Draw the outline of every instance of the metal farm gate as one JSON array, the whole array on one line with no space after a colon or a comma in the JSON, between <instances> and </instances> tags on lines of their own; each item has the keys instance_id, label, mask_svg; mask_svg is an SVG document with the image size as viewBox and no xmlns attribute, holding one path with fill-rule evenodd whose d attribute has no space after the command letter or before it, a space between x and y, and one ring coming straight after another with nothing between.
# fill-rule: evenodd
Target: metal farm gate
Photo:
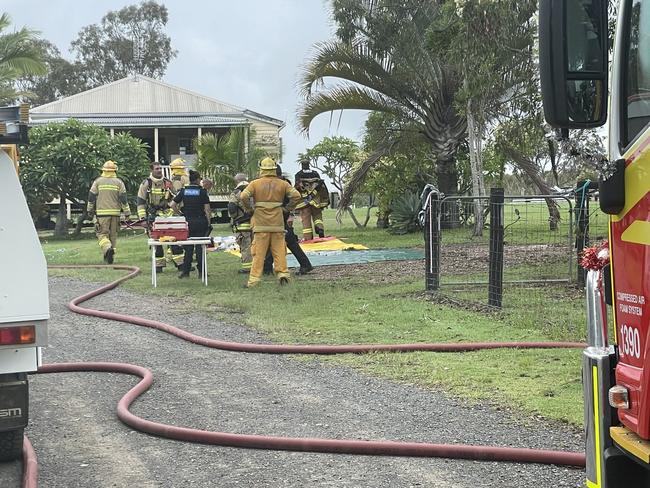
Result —
<instances>
[{"instance_id":1,"label":"metal farm gate","mask_svg":"<svg viewBox=\"0 0 650 488\"><path fill-rule=\"evenodd\" d=\"M567 196L551 195L529 195L505 196L501 188L493 188L489 197L449 196L442 198L436 193L429 194L425 217L426 263L426 288L432 291L443 286L456 289L473 288L476 296L476 287L487 288L488 304L501 306L504 284L568 283L576 280L576 245L574 237L574 214L572 201ZM476 213L480 211L485 223L481 228L476 225Z\"/></svg>"}]
</instances>

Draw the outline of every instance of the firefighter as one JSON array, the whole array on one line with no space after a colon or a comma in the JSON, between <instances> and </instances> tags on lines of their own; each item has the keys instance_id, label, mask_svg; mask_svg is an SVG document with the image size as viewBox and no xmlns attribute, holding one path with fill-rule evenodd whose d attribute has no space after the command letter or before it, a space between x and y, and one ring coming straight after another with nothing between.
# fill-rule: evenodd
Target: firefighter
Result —
<instances>
[{"instance_id":1,"label":"firefighter","mask_svg":"<svg viewBox=\"0 0 650 488\"><path fill-rule=\"evenodd\" d=\"M295 273L298 275L303 275L312 271L313 267L309 259L300 246L298 238L295 233L293 227L293 216L285 207L284 211L285 233L285 240L287 247L291 252L299 263L299 270ZM264 275L273 273L273 258L270 252L267 252L264 267ZM276 164L276 173L278 177L291 184L289 180L283 176L280 164ZM285 205L288 199L285 198Z\"/></svg>"},{"instance_id":2,"label":"firefighter","mask_svg":"<svg viewBox=\"0 0 650 488\"><path fill-rule=\"evenodd\" d=\"M190 183L187 174L186 162L181 158L176 158L170 163L171 175L171 180L173 188L173 193L172 198L179 193L179 191ZM181 269L184 259L184 252L182 247L178 246L170 246L169 251L171 254L170 258L174 263L177 269ZM182 209L182 202L178 207L177 214L180 214L180 210Z\"/></svg>"},{"instance_id":3,"label":"firefighter","mask_svg":"<svg viewBox=\"0 0 650 488\"><path fill-rule=\"evenodd\" d=\"M177 158L172 161L170 165L171 173L171 179L173 186L174 190L174 194L178 194L179 191L190 183L187 174L185 161L181 158Z\"/></svg>"},{"instance_id":4,"label":"firefighter","mask_svg":"<svg viewBox=\"0 0 650 488\"><path fill-rule=\"evenodd\" d=\"M242 173L234 175L235 187L229 197L228 207L228 211L231 221L232 228L236 235L236 241L240 249L241 259L241 268L238 273L246 274L250 273L253 259L251 252L252 236L251 219L252 215L243 208L241 201L241 193L249 184L246 175Z\"/></svg>"},{"instance_id":5,"label":"firefighter","mask_svg":"<svg viewBox=\"0 0 650 488\"><path fill-rule=\"evenodd\" d=\"M190 184L181 189L171 202L171 206L175 211L182 202L182 211L188 223L189 231L189 237L203 237L207 236L210 230L210 224L211 212L210 203L207 191L200 186L201 176L197 171L190 170L189 175ZM198 277L202 278L203 258L200 246L186 245L184 251L184 260L179 278L184 278L189 277L193 258L193 253L196 252Z\"/></svg>"},{"instance_id":6,"label":"firefighter","mask_svg":"<svg viewBox=\"0 0 650 488\"><path fill-rule=\"evenodd\" d=\"M120 214L123 213L127 220L130 216L130 210L127 199L126 189L123 181L116 176L118 165L113 161L108 160L102 165L102 175L94 181L90 189L88 197L87 212L90 218L96 217L95 230L99 245L103 253L104 261L109 264L113 264L120 221Z\"/></svg>"},{"instance_id":7,"label":"firefighter","mask_svg":"<svg viewBox=\"0 0 650 488\"><path fill-rule=\"evenodd\" d=\"M303 229L302 234L303 240L311 240L313 237L312 222L316 233L322 239L325 235L324 226L322 218L322 210L329 205L329 194L326 186L324 182L317 171L310 169L309 160L303 159L300 161L302 168L295 176L295 187L301 193L302 200L296 208L300 211L301 220Z\"/></svg>"},{"instance_id":8,"label":"firefighter","mask_svg":"<svg viewBox=\"0 0 650 488\"><path fill-rule=\"evenodd\" d=\"M173 215L173 211L169 205L173 197L173 186L171 180L164 178L161 164L157 161L150 164L151 173L149 177L143 181L139 188L137 199L138 218L146 220L148 232L150 230L156 217L169 217ZM164 254L163 246L156 246L156 272L160 273L166 265L166 261ZM183 248L179 246L171 246L172 259L176 266L179 268L183 261Z\"/></svg>"},{"instance_id":9,"label":"firefighter","mask_svg":"<svg viewBox=\"0 0 650 488\"><path fill-rule=\"evenodd\" d=\"M277 177L276 172L276 163L272 158L268 157L259 162L260 177L249 184L241 193L240 198L244 210L253 214L251 221L253 232L253 238L252 249L253 261L247 284L248 288L258 285L261 280L266 252L270 248L273 256L276 275L281 286L288 284L290 275L287 268L284 219L283 214L283 204L286 197L289 201L286 206L290 212L300 202L300 194L287 182ZM251 198L254 203L254 211L251 205Z\"/></svg>"},{"instance_id":10,"label":"firefighter","mask_svg":"<svg viewBox=\"0 0 650 488\"><path fill-rule=\"evenodd\" d=\"M203 178L201 182L201 186L208 192L213 188L214 184L212 180L208 178Z\"/></svg>"}]
</instances>

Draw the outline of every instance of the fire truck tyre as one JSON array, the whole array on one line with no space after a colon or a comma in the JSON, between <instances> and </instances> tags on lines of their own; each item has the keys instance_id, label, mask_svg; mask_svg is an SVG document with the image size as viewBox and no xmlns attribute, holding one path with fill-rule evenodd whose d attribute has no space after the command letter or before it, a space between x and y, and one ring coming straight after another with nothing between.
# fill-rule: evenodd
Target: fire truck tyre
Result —
<instances>
[{"instance_id":1,"label":"fire truck tyre","mask_svg":"<svg viewBox=\"0 0 650 488\"><path fill-rule=\"evenodd\" d=\"M0 432L0 461L12 461L22 457L22 452L24 428L4 432Z\"/></svg>"}]
</instances>

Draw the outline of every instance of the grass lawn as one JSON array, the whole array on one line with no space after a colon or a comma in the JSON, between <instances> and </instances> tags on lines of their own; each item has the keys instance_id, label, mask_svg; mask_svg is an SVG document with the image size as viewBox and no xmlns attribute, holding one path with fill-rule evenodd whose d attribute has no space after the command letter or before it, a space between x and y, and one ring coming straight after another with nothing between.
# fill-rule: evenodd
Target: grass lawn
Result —
<instances>
[{"instance_id":1,"label":"grass lawn","mask_svg":"<svg viewBox=\"0 0 650 488\"><path fill-rule=\"evenodd\" d=\"M119 238L116 262L140 266L144 273L121 286L139 293L183 298L188 307L198 307L218 321L234 310L245 324L263 332L273 341L295 343L376 343L547 340L583 340L585 325L584 299L581 294L565 286L529 287L506 287L505 309L498 313L479 312L422 299L423 276L403 276L384 282L368 281L367 277L353 275L331 280L299 278L289 287L280 288L270 279L257 289L244 290L245 277L237 274L238 259L223 253L212 253L209 257L210 286L206 288L197 280L179 280L171 268L158 277L158 289L151 289L149 253L142 236L126 233ZM348 365L370 374L451 392L471 401L484 400L528 414L532 413L578 425L582 424L581 350L553 350L531 351L493 350L481 352L454 354L418 353L351 355L325 357L318 360ZM372 248L412 247L424 245L421 234L396 236L374 227L358 230L347 219L338 225L331 210L325 213L326 232ZM49 264L101 264L100 252L95 240L91 238L71 241L44 241L43 247ZM51 275L63 275L101 282L114 279L120 272L97 270L69 271L51 270ZM454 296L473 300L488 293L485 289L456 291ZM226 225L215 228L215 234L226 235L230 230Z\"/></svg>"}]
</instances>

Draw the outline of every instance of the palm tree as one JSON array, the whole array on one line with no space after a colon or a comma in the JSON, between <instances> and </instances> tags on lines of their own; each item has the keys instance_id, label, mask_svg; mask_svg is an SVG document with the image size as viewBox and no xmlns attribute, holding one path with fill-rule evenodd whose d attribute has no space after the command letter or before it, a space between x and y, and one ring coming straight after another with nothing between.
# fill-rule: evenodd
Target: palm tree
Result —
<instances>
[{"instance_id":1,"label":"palm tree","mask_svg":"<svg viewBox=\"0 0 650 488\"><path fill-rule=\"evenodd\" d=\"M461 74L442 60L427 46L426 32L433 24L438 8L435 2L415 2L397 16L391 17L385 13L391 6L382 9L383 0L364 0L356 3L355 7L364 9L362 24L349 39L322 43L315 46L315 52L305 67L300 80L300 86L304 100L298 114L300 128L307 132L312 121L317 115L335 110L360 109L389 113L406 120L412 120L430 143L437 156L436 172L438 187L445 194L457 193L458 177L455 164L455 153L466 136L466 119L455 110L454 97L462 82ZM361 181L381 155L374 152L351 179ZM377 152L386 154L395 142L388 141ZM373 29L373 16L381 16L382 28ZM334 78L338 81L332 86L326 86L326 78ZM348 198L352 197L354 190L348 192ZM341 201L342 207L350 201Z\"/></svg>"},{"instance_id":2,"label":"palm tree","mask_svg":"<svg viewBox=\"0 0 650 488\"><path fill-rule=\"evenodd\" d=\"M223 136L207 133L194 140L194 146L197 152L197 161L195 167L202 174L214 180L215 191L222 193L228 192L232 184L232 178L237 173L244 173L251 177L257 172L257 162L266 155L264 151L254 146L255 134L253 130L240 127L229 129L231 130ZM279 155L271 155L275 158Z\"/></svg>"},{"instance_id":3,"label":"palm tree","mask_svg":"<svg viewBox=\"0 0 650 488\"><path fill-rule=\"evenodd\" d=\"M46 73L46 66L41 57L41 53L35 43L38 32L24 27L14 32L5 32L11 24L11 20L8 14L4 13L0 17L0 103L14 102L20 94L15 89L13 84L16 79L25 75L42 75Z\"/></svg>"}]
</instances>

